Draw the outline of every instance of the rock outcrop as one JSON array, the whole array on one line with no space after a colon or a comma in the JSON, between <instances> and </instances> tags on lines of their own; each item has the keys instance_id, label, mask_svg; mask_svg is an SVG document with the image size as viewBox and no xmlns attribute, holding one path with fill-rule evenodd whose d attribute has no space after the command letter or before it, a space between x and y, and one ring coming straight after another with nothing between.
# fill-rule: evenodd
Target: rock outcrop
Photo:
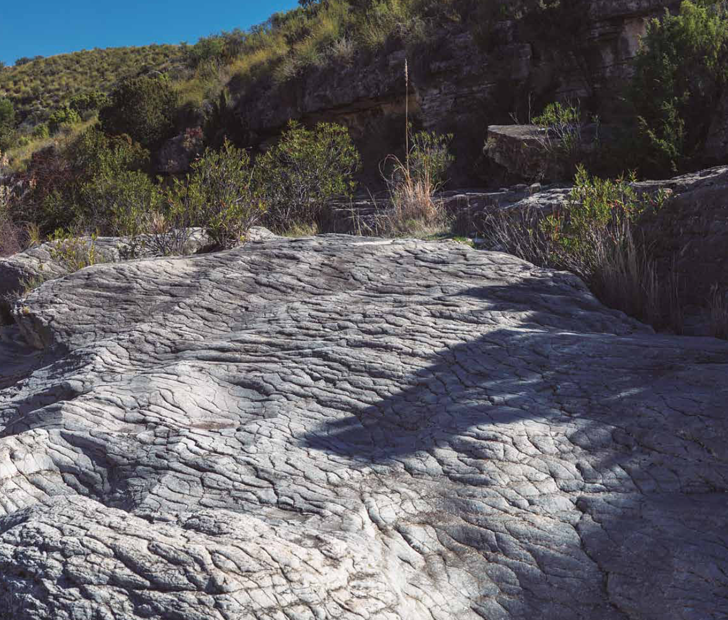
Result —
<instances>
[{"instance_id":1,"label":"rock outcrop","mask_svg":"<svg viewBox=\"0 0 728 620\"><path fill-rule=\"evenodd\" d=\"M203 130L197 126L193 128L189 128L184 132L166 141L156 156L156 167L157 171L166 174L178 175L187 172L195 158L201 154L203 147Z\"/></svg>"},{"instance_id":2,"label":"rock outcrop","mask_svg":"<svg viewBox=\"0 0 728 620\"><path fill-rule=\"evenodd\" d=\"M16 307L18 325L5 329L0 355L0 618L9 620L101 618L187 620L247 618L394 620L512 618L627 620L726 619L728 496L728 343L712 339L657 336L650 329L600 305L575 276L541 269L504 254L475 251L459 244L330 236L296 240L271 238L218 254L98 265L41 286ZM37 349L21 344L18 329Z\"/></svg>"},{"instance_id":3,"label":"rock outcrop","mask_svg":"<svg viewBox=\"0 0 728 620\"><path fill-rule=\"evenodd\" d=\"M494 125L488 127L487 140L484 151L488 157L517 177L537 180L546 179L560 179L565 176L564 160L551 145L551 141L547 129L531 125Z\"/></svg>"},{"instance_id":4,"label":"rock outcrop","mask_svg":"<svg viewBox=\"0 0 728 620\"><path fill-rule=\"evenodd\" d=\"M564 131L560 136L557 131L534 125L497 125L488 127L487 139L484 151L485 155L504 168L515 178L533 181L568 181L573 179L575 168L578 163L588 163L590 159L598 158L600 150L612 132L596 124L584 124Z\"/></svg>"},{"instance_id":5,"label":"rock outcrop","mask_svg":"<svg viewBox=\"0 0 728 620\"><path fill-rule=\"evenodd\" d=\"M658 214L645 228L649 246L657 262L659 270L663 276L673 270L679 275L681 293L685 301L700 306L705 306L712 287L717 286L722 295L728 295L728 167L723 166L681 176L667 181L637 183L638 187L649 190L661 187L672 190L674 196Z\"/></svg>"},{"instance_id":6,"label":"rock outcrop","mask_svg":"<svg viewBox=\"0 0 728 620\"><path fill-rule=\"evenodd\" d=\"M400 152L403 146L405 100L404 63L408 55L410 70L410 111L414 120L425 129L454 134L453 150L457 162L450 174L455 185L494 180L494 171L479 162L489 125L510 123L514 114L523 122L553 99L581 98L590 102L607 121L626 79L630 74L630 62L637 51L647 18L680 3L662 0L568 0L544 18L494 22L490 32L476 36L470 29L477 20L465 18L460 23L440 24L440 30L422 44L408 50L404 44L391 41L380 54L360 54L350 62L331 61L326 67L310 69L303 75L282 85L241 85L235 110L241 141L254 146L275 138L291 117L310 123L322 120L346 124L360 147L366 170L377 170L378 163L389 153Z\"/></svg>"},{"instance_id":7,"label":"rock outcrop","mask_svg":"<svg viewBox=\"0 0 728 620\"><path fill-rule=\"evenodd\" d=\"M30 248L6 258L0 258L0 300L19 295L26 287L34 287L45 281L68 275L69 269L64 259L63 242L50 241ZM73 242L79 257L88 259L92 251L95 263L119 262L132 258L148 258L160 254L145 235L133 240L127 237L83 237ZM184 242L183 250L187 253L193 253L210 244L209 237L200 229L187 229L189 233L178 235L180 242ZM258 228L252 230L252 236L270 234L267 230Z\"/></svg>"}]
</instances>

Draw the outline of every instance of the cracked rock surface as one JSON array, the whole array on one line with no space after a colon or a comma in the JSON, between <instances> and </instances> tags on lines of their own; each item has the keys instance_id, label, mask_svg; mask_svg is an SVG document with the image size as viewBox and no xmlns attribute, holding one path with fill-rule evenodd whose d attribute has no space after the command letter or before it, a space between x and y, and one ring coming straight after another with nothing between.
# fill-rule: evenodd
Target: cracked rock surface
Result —
<instances>
[{"instance_id":1,"label":"cracked rock surface","mask_svg":"<svg viewBox=\"0 0 728 620\"><path fill-rule=\"evenodd\" d=\"M18 326L6 330L0 354L0 619L157 620L482 619L699 620L728 618L728 452L727 446L728 343L706 338L667 337L600 305L572 275L544 270L504 254L477 251L452 243L366 239L332 235L298 240L269 238L218 254L98 265L43 285L16 307Z\"/></svg>"}]
</instances>

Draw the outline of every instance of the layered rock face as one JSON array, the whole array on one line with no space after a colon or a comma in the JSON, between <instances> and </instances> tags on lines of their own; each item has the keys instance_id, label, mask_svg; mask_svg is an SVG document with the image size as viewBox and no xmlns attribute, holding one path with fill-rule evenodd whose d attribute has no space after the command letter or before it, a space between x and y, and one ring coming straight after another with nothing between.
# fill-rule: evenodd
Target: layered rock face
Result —
<instances>
[{"instance_id":1,"label":"layered rock face","mask_svg":"<svg viewBox=\"0 0 728 620\"><path fill-rule=\"evenodd\" d=\"M405 619L726 619L728 495L728 343L711 339L658 336L640 324L602 306L569 274L541 270L505 254L480 252L456 244L327 236L297 240L270 238L219 254L99 265L41 286L16 308L18 326L6 329L0 348L0 619Z\"/></svg>"},{"instance_id":2,"label":"layered rock face","mask_svg":"<svg viewBox=\"0 0 728 620\"><path fill-rule=\"evenodd\" d=\"M493 22L490 32L478 39L473 34L475 15L464 18L460 24L444 24L433 38L409 52L410 80L410 110L413 118L424 128L454 135L453 150L457 159L451 174L455 185L481 181L477 161L485 142L487 125L510 123L514 114L523 122L528 122L529 112L540 112L540 106L557 98L584 98L607 117L630 71L629 64L636 52L648 18L680 3L663 0L574 0L562 3L567 8L546 23L542 19ZM389 153L398 152L403 148L405 99L404 62L408 54L403 45L392 44L380 54L359 56L351 65L334 61L326 68L311 70L297 80L264 89L260 85L241 93L236 112L245 143L258 144L276 136L290 118L311 122L322 120L347 124L360 149L368 170L377 170L378 162Z\"/></svg>"},{"instance_id":3,"label":"layered rock face","mask_svg":"<svg viewBox=\"0 0 728 620\"><path fill-rule=\"evenodd\" d=\"M720 294L728 296L728 167L722 166L678 177L665 181L637 183L638 187L649 190L661 187L672 191L674 196L657 215L655 219L644 226L648 245L657 263L659 273L664 277L674 270L678 276L681 294L685 302L704 306L713 287L717 287Z\"/></svg>"}]
</instances>

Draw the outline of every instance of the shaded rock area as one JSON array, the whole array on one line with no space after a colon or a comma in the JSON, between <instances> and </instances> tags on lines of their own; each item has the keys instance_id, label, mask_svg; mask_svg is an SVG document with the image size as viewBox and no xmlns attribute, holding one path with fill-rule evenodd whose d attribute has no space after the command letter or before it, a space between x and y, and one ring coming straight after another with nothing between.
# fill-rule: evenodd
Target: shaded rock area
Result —
<instances>
[{"instance_id":1,"label":"shaded rock area","mask_svg":"<svg viewBox=\"0 0 728 620\"><path fill-rule=\"evenodd\" d=\"M484 153L497 164L501 166L516 178L538 181L562 181L573 178L575 161L568 151L573 150L573 155L582 160L590 156L602 143L609 130L594 124L587 124L572 128L569 138L574 143L568 148L564 143L563 136L559 136L555 131L533 125L496 125L488 127L487 140Z\"/></svg>"},{"instance_id":2,"label":"shaded rock area","mask_svg":"<svg viewBox=\"0 0 728 620\"><path fill-rule=\"evenodd\" d=\"M548 185L534 184L520 184L492 191L477 189L466 189L440 192L434 196L434 200L439 201L451 220L453 234L463 236L477 236L482 230L484 216L493 210L523 209L531 208L547 214L562 204L570 192L570 187L556 184ZM391 208L390 198L383 196L357 198L348 204L335 204L330 207L322 223L325 232L365 235L378 232L380 219L387 217L387 210Z\"/></svg>"},{"instance_id":3,"label":"shaded rock area","mask_svg":"<svg viewBox=\"0 0 728 620\"><path fill-rule=\"evenodd\" d=\"M189 170L190 166L197 156L202 152L203 144L203 132L201 128L197 127L187 129L182 133L166 141L156 156L156 171L167 174L181 174Z\"/></svg>"},{"instance_id":4,"label":"shaded rock area","mask_svg":"<svg viewBox=\"0 0 728 620\"><path fill-rule=\"evenodd\" d=\"M511 256L453 244L327 236L294 240L273 237L217 254L97 265L43 285L15 308L18 322L0 343L1 370L0 421L0 619L125 619L462 619L718 620L728 618L728 381L728 343L712 339L664 336L598 303L575 276L534 267ZM40 350L20 344L17 329Z\"/></svg>"},{"instance_id":5,"label":"shaded rock area","mask_svg":"<svg viewBox=\"0 0 728 620\"><path fill-rule=\"evenodd\" d=\"M664 182L649 182L636 184L641 188L652 189L657 186L672 190L675 194L653 221L648 223L645 230L649 246L655 256L660 271L663 275L673 270L679 275L682 295L686 302L704 306L712 287L717 286L723 295L728 295L728 167L722 166L683 176Z\"/></svg>"},{"instance_id":6,"label":"shaded rock area","mask_svg":"<svg viewBox=\"0 0 728 620\"><path fill-rule=\"evenodd\" d=\"M514 175L525 178L538 179L546 178L551 179L564 177L565 173L562 158L558 157L549 147L549 135L547 129L531 125L494 125L488 127L487 141L485 152L491 159Z\"/></svg>"}]
</instances>

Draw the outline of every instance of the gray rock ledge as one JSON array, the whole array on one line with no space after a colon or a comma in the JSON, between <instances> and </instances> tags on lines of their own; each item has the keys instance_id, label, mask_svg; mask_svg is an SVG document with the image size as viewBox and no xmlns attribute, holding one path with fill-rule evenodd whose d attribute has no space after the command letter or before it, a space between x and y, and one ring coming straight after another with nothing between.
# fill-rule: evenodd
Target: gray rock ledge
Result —
<instances>
[{"instance_id":1,"label":"gray rock ledge","mask_svg":"<svg viewBox=\"0 0 728 620\"><path fill-rule=\"evenodd\" d=\"M6 329L0 347L0 614L2 620L322 620L475 620L479 619L700 620L728 618L728 342L664 336L598 303L576 277L539 268L504 254L479 252L458 244L329 236L297 240L271 238L218 254L98 265L42 285L16 307L18 325Z\"/></svg>"}]
</instances>

